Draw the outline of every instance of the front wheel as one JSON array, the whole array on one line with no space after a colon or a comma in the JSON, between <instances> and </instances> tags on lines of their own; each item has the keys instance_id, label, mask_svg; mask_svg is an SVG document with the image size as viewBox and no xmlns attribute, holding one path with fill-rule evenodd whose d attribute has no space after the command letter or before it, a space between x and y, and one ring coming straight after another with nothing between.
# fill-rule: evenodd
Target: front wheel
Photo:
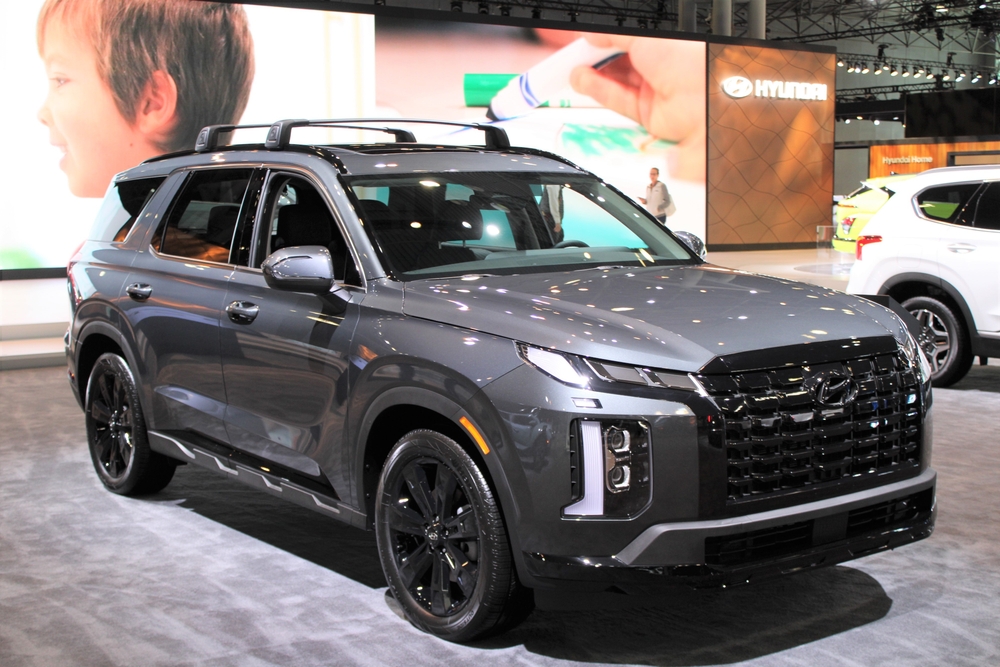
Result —
<instances>
[{"instance_id":1,"label":"front wheel","mask_svg":"<svg viewBox=\"0 0 1000 667\"><path fill-rule=\"evenodd\" d=\"M375 525L379 554L390 590L409 621L422 630L453 642L469 641L503 631L523 619L531 609L530 592L522 588L517 579L500 510L485 477L467 452L454 440L434 431L416 430L405 435L391 450L381 475L375 511Z\"/></svg>"},{"instance_id":2,"label":"front wheel","mask_svg":"<svg viewBox=\"0 0 1000 667\"><path fill-rule=\"evenodd\" d=\"M123 495L137 495L157 492L165 487L173 476L177 463L171 459L152 451L149 447L144 419L134 379L127 362L117 354L107 353L97 359L89 376L85 400L86 426L89 448L93 464L101 481L108 490Z\"/></svg>"},{"instance_id":3,"label":"front wheel","mask_svg":"<svg viewBox=\"0 0 1000 667\"><path fill-rule=\"evenodd\" d=\"M934 386L946 387L962 379L970 369L973 357L966 332L959 315L943 302L932 297L920 296L903 301L902 306L916 318L922 327L921 342L932 369L932 381Z\"/></svg>"}]
</instances>

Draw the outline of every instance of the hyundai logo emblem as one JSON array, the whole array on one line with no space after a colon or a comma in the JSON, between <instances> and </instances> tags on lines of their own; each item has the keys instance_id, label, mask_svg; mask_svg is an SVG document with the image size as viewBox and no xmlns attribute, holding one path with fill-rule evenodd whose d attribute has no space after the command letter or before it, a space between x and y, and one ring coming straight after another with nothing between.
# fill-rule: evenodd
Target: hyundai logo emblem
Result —
<instances>
[{"instance_id":1,"label":"hyundai logo emblem","mask_svg":"<svg viewBox=\"0 0 1000 667\"><path fill-rule=\"evenodd\" d=\"M829 370L820 372L806 379L804 385L819 405L832 408L844 407L854 400L858 392L858 385L850 376L840 370Z\"/></svg>"},{"instance_id":2,"label":"hyundai logo emblem","mask_svg":"<svg viewBox=\"0 0 1000 667\"><path fill-rule=\"evenodd\" d=\"M752 94L754 88L753 84L748 78L740 76L734 76L724 80L721 85L724 92L729 96L737 99L746 97Z\"/></svg>"}]
</instances>

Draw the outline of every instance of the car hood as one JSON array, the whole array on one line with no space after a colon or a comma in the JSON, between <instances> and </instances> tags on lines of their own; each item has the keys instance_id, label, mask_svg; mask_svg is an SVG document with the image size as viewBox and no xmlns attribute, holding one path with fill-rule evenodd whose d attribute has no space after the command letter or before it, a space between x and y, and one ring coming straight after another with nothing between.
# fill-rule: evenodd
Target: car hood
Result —
<instances>
[{"instance_id":1,"label":"car hood","mask_svg":"<svg viewBox=\"0 0 1000 667\"><path fill-rule=\"evenodd\" d=\"M405 314L597 359L690 372L699 370L716 356L791 345L890 335L894 328L892 315L872 302L821 287L704 264L698 266L594 269L568 272L503 276L471 276L413 281L405 284L403 309Z\"/></svg>"}]
</instances>

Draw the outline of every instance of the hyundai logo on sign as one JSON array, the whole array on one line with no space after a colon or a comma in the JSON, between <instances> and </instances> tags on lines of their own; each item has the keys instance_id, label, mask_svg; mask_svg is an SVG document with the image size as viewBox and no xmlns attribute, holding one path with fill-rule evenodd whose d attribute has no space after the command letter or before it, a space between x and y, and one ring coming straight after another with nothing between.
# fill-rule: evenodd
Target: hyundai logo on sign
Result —
<instances>
[{"instance_id":1,"label":"hyundai logo on sign","mask_svg":"<svg viewBox=\"0 0 1000 667\"><path fill-rule=\"evenodd\" d=\"M735 76L727 79L722 82L722 89L729 96L737 99L746 97L752 94L754 90L754 84L748 79L741 76Z\"/></svg>"},{"instance_id":2,"label":"hyundai logo on sign","mask_svg":"<svg viewBox=\"0 0 1000 667\"><path fill-rule=\"evenodd\" d=\"M765 80L759 80L752 81L742 76L733 76L722 81L722 89L728 96L738 99L750 96L778 99L792 99L808 101L827 101L828 92L827 85L804 82L796 82Z\"/></svg>"}]
</instances>

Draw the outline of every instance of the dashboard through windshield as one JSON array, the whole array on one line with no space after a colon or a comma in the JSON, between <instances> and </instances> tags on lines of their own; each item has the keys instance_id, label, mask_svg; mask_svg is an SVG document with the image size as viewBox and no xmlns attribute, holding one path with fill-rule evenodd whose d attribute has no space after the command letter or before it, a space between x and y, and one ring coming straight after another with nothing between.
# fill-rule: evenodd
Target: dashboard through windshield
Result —
<instances>
[{"instance_id":1,"label":"dashboard through windshield","mask_svg":"<svg viewBox=\"0 0 1000 667\"><path fill-rule=\"evenodd\" d=\"M598 180L588 176L524 172L447 172L378 177L362 176L345 178L357 202L358 214L392 274L402 280L465 274L508 274L606 266L640 266L696 264L702 261L640 208Z\"/></svg>"}]
</instances>

